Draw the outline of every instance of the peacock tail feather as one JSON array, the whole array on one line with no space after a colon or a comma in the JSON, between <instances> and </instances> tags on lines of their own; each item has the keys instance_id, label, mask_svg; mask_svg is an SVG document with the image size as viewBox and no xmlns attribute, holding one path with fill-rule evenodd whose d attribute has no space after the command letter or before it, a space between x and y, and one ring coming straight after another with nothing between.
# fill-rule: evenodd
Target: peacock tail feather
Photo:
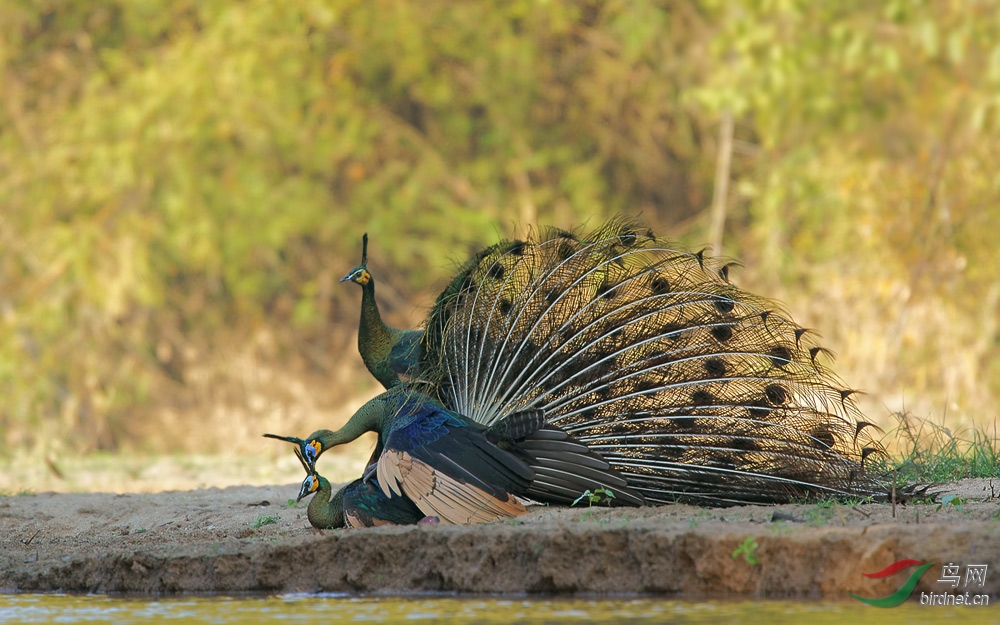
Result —
<instances>
[{"instance_id":1,"label":"peacock tail feather","mask_svg":"<svg viewBox=\"0 0 1000 625\"><path fill-rule=\"evenodd\" d=\"M848 389L816 358L823 350L773 302L749 293L728 282L728 266L702 254L680 250L634 222L618 219L585 236L552 229L523 241L504 241L481 252L465 264L437 300L426 323L420 377L435 384L443 405L487 426L519 410L543 409L548 422L604 458L648 502L689 501L716 504L786 501L810 495L867 495L884 492L884 485L864 471L864 457L877 447L864 433L866 424Z\"/></svg>"}]
</instances>

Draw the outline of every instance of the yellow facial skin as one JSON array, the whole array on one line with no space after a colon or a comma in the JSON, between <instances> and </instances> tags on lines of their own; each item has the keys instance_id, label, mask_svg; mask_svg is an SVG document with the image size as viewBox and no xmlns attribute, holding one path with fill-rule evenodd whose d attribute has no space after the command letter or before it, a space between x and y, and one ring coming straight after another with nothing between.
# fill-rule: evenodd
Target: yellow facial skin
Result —
<instances>
[{"instance_id":1,"label":"yellow facial skin","mask_svg":"<svg viewBox=\"0 0 1000 625\"><path fill-rule=\"evenodd\" d=\"M323 450L323 446L318 440L313 440L307 443L307 447L311 449L313 453L313 458L317 458Z\"/></svg>"},{"instance_id":2,"label":"yellow facial skin","mask_svg":"<svg viewBox=\"0 0 1000 625\"><path fill-rule=\"evenodd\" d=\"M340 282L351 281L363 286L368 284L372 279L371 275L364 266L355 269L340 279Z\"/></svg>"},{"instance_id":3,"label":"yellow facial skin","mask_svg":"<svg viewBox=\"0 0 1000 625\"><path fill-rule=\"evenodd\" d=\"M306 497L317 492L319 485L319 479L317 475L311 473L304 481L298 497L297 496L296 503L297 503Z\"/></svg>"}]
</instances>

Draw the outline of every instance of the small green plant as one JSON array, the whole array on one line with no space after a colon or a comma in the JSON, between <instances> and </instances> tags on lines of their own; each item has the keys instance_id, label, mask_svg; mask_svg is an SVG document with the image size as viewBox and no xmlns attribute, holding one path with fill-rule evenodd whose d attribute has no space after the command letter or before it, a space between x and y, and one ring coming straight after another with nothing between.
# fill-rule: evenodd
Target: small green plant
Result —
<instances>
[{"instance_id":1,"label":"small green plant","mask_svg":"<svg viewBox=\"0 0 1000 625\"><path fill-rule=\"evenodd\" d=\"M280 517L278 516L268 516L260 515L253 522L249 524L252 529L258 529L264 525L275 524L279 523Z\"/></svg>"},{"instance_id":2,"label":"small green plant","mask_svg":"<svg viewBox=\"0 0 1000 625\"><path fill-rule=\"evenodd\" d=\"M946 507L950 506L959 511L963 510L962 506L966 503L966 499L960 497L954 494L948 494L941 497L941 502L937 505L936 510L939 511Z\"/></svg>"},{"instance_id":3,"label":"small green plant","mask_svg":"<svg viewBox=\"0 0 1000 625\"><path fill-rule=\"evenodd\" d=\"M754 537L747 537L732 553L732 558L734 559L743 554L744 560L752 566L755 566L760 563L755 554L759 546Z\"/></svg>"},{"instance_id":4,"label":"small green plant","mask_svg":"<svg viewBox=\"0 0 1000 625\"><path fill-rule=\"evenodd\" d=\"M294 499L289 498L286 504L286 508L293 508L297 506L297 503L295 499Z\"/></svg>"},{"instance_id":5,"label":"small green plant","mask_svg":"<svg viewBox=\"0 0 1000 625\"><path fill-rule=\"evenodd\" d=\"M603 488L598 488L593 491L587 490L570 505L575 506L582 501L586 500L589 506L593 506L596 503L604 502L610 507L612 501L615 497L611 490Z\"/></svg>"}]
</instances>

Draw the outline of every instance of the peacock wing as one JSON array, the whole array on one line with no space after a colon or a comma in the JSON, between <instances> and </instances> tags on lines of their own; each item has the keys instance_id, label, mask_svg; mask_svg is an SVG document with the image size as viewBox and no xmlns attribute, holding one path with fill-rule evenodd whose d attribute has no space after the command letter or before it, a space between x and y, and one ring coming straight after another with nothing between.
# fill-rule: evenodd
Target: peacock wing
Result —
<instances>
[{"instance_id":1,"label":"peacock wing","mask_svg":"<svg viewBox=\"0 0 1000 625\"><path fill-rule=\"evenodd\" d=\"M346 524L351 527L369 527L383 525L407 525L417 523L424 515L416 505L406 496L388 498L379 487L369 482L356 480L344 488L343 505Z\"/></svg>"},{"instance_id":2,"label":"peacock wing","mask_svg":"<svg viewBox=\"0 0 1000 625\"><path fill-rule=\"evenodd\" d=\"M472 484L455 478L404 451L387 449L379 461L379 465L391 465L387 472L397 477L399 486L424 514L437 517L445 522L456 524L468 524L488 522L526 513L525 507L510 493L497 494L484 490ZM385 489L380 472L380 486Z\"/></svg>"},{"instance_id":3,"label":"peacock wing","mask_svg":"<svg viewBox=\"0 0 1000 625\"><path fill-rule=\"evenodd\" d=\"M535 473L521 458L500 448L488 439L485 429L445 409L428 403L417 411L397 420L386 439L384 452L379 458L376 472L379 485L386 495L405 493L424 513L455 523L479 522L521 514L526 511L513 494L527 491Z\"/></svg>"}]
</instances>

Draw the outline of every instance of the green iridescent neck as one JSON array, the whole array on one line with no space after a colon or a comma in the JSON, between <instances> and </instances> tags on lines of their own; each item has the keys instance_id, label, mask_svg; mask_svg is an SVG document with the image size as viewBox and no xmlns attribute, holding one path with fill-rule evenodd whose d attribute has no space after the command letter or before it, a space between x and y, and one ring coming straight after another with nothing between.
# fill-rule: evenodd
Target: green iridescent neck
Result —
<instances>
[{"instance_id":1,"label":"green iridescent neck","mask_svg":"<svg viewBox=\"0 0 1000 625\"><path fill-rule=\"evenodd\" d=\"M391 361L392 348L403 332L389 326L382 320L375 296L374 278L370 278L367 283L361 285L363 290L358 340L359 351L368 369L385 388L390 388L400 383L398 376L392 368Z\"/></svg>"},{"instance_id":2,"label":"green iridescent neck","mask_svg":"<svg viewBox=\"0 0 1000 625\"><path fill-rule=\"evenodd\" d=\"M317 475L319 482L319 488L310 502L307 511L307 518L312 526L322 529L332 529L345 527L343 500L345 488L340 489L331 499L332 486L327 479Z\"/></svg>"},{"instance_id":3,"label":"green iridescent neck","mask_svg":"<svg viewBox=\"0 0 1000 625\"><path fill-rule=\"evenodd\" d=\"M332 447L352 442L367 432L377 432L380 436L387 431L407 390L401 386L382 393L366 403L354 413L347 423L337 431L319 430L311 436L320 442L324 451Z\"/></svg>"}]
</instances>

